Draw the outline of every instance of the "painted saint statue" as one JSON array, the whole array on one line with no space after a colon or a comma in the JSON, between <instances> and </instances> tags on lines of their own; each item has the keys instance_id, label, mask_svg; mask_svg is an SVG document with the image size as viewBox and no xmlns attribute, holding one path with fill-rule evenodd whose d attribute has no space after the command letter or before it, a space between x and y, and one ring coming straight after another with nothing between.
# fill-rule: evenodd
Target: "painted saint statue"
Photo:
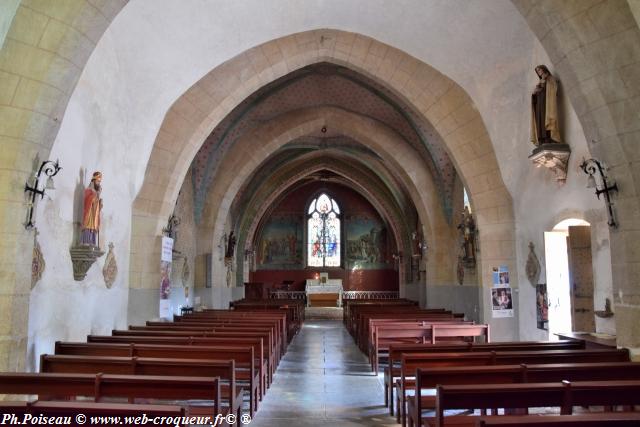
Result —
<instances>
[{"instance_id":1,"label":"painted saint statue","mask_svg":"<svg viewBox=\"0 0 640 427\"><path fill-rule=\"evenodd\" d=\"M81 245L88 245L98 247L99 243L100 216L102 208L101 189L102 172L94 172L90 183L84 191L83 216L82 224L81 241Z\"/></svg>"},{"instance_id":2,"label":"painted saint statue","mask_svg":"<svg viewBox=\"0 0 640 427\"><path fill-rule=\"evenodd\" d=\"M536 146L548 143L560 143L560 134L558 120L557 94L558 86L556 79L551 74L545 65L539 65L534 69L539 78L539 82L536 86L532 95L531 142Z\"/></svg>"}]
</instances>

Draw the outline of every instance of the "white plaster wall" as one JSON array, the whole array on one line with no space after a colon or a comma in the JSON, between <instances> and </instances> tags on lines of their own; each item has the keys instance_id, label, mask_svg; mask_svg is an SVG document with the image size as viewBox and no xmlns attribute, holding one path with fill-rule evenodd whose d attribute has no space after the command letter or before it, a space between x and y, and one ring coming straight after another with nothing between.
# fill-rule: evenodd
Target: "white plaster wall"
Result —
<instances>
[{"instance_id":1,"label":"white plaster wall","mask_svg":"<svg viewBox=\"0 0 640 427\"><path fill-rule=\"evenodd\" d=\"M553 174L547 170L534 168L526 159L534 147L528 142L529 122L529 110L523 111L513 130L515 135L525 135L517 139L513 138L510 144L503 148L512 150L512 157L502 163L501 170L514 199L514 207L517 224L516 228L517 244L519 295L521 340L540 340L549 338L548 332L536 328L535 290L526 277L525 266L529 252L528 243L534 242L536 254L542 267L539 283L546 283L544 232L549 231L560 221L570 218L584 219L592 224L592 249L594 280L594 295L597 309L604 309L604 297L612 298L611 264L608 229L604 204L595 197L594 190L586 188L587 177L579 167L584 158L590 158L584 133L574 110L562 92L562 76L560 80L559 105L563 120L561 132L564 141L571 146L572 152L569 162L567 182L563 185L558 185ZM532 52L529 85L532 90L537 80L533 70L535 64L549 64L547 55L538 47ZM603 321L597 320L597 328L599 332L615 333L614 321L609 320ZM528 93L523 93L528 103L530 98Z\"/></svg>"},{"instance_id":2,"label":"white plaster wall","mask_svg":"<svg viewBox=\"0 0 640 427\"><path fill-rule=\"evenodd\" d=\"M548 176L532 169L526 157L531 148L528 144L529 91L535 83L533 67L537 62L548 62L525 22L509 1L415 0L394 1L382 0L314 0L302 2L292 0L246 1L221 0L216 2L159 0L135 0L128 3L102 37L86 66L72 96L54 147L54 157L58 154L65 169L58 180L59 190L50 212L53 217L42 232L41 241L51 241L44 250L50 268L41 282L55 293L66 287L73 293L68 274L60 275L50 270L70 270L67 252L72 219L70 207L80 168L104 171L105 237L116 244L121 274L114 288L126 287L131 212L130 205L142 183L147 160L161 122L171 103L204 74L248 48L292 33L321 28L333 28L360 33L403 50L436 68L460 84L473 98L486 124L496 148L505 181L514 197L521 246L542 232L536 222L545 223L568 205L581 206L592 197L576 184L574 171L561 194ZM103 327L118 320L127 302L126 291L110 304L99 304L98 311L96 325ZM54 310L64 323L69 323L69 313L84 312L90 303L80 304L70 298L61 298ZM546 210L529 211L531 201L544 205L534 197L540 187L552 190L556 204L544 202ZM85 284L89 300L100 300L99 278L94 267ZM215 275L217 288L212 289L213 304L231 296L231 289L224 286L224 275ZM30 328L42 335L50 313L34 314ZM44 295L34 294L32 308L39 310L51 304ZM522 333L527 336L530 323L521 320ZM518 248L519 266L525 263ZM56 239L66 238L63 245ZM212 253L218 253L214 242Z\"/></svg>"},{"instance_id":3,"label":"white plaster wall","mask_svg":"<svg viewBox=\"0 0 640 427\"><path fill-rule=\"evenodd\" d=\"M128 281L130 242L131 203L135 195L134 178L139 168L134 161L139 157L140 148L135 142L135 135L128 133L122 125L129 121L129 97L126 90L126 83L119 79L117 54L108 34L100 42L101 55L94 56L91 61L97 72L92 79L80 79L68 107L57 138L50 155L52 159L59 159L62 170L54 177L56 189L43 203L38 204L36 212L36 224L40 232L39 239L46 264L46 269L41 280L31 292L29 316L29 342L28 346L29 369L38 369L38 356L43 353L52 353L55 340L85 340L87 334L110 334L111 329L125 327L127 319ZM110 290L105 287L102 271L106 255L98 259L89 270L85 279L80 282L74 280L69 248L76 244L77 227L81 220L83 190L88 184L93 171L103 172L101 246L106 251L109 242L113 242L118 270L117 278Z\"/></svg>"}]
</instances>

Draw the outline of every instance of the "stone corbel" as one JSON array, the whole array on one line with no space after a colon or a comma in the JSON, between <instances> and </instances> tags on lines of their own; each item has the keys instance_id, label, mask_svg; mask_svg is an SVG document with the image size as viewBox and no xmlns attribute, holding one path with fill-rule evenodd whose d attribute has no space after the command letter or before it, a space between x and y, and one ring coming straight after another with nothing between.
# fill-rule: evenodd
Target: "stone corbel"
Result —
<instances>
[{"instance_id":1,"label":"stone corbel","mask_svg":"<svg viewBox=\"0 0 640 427\"><path fill-rule=\"evenodd\" d=\"M535 148L529 158L538 167L544 167L554 172L557 182L563 185L566 181L567 175L568 161L570 156L571 150L568 144L556 143L545 143Z\"/></svg>"},{"instance_id":2,"label":"stone corbel","mask_svg":"<svg viewBox=\"0 0 640 427\"><path fill-rule=\"evenodd\" d=\"M70 251L73 267L74 280L79 281L84 280L89 269L98 258L105 254L99 247L91 245L78 245L71 248Z\"/></svg>"}]
</instances>

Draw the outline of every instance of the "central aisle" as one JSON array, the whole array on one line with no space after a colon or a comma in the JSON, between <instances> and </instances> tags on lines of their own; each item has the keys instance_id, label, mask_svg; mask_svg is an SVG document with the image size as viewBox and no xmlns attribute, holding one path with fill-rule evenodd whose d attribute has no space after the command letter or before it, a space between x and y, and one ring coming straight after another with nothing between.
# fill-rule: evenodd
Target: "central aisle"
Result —
<instances>
[{"instance_id":1,"label":"central aisle","mask_svg":"<svg viewBox=\"0 0 640 427\"><path fill-rule=\"evenodd\" d=\"M366 356L361 353L344 327L341 321L333 320L307 320L299 334L294 338L278 368L272 386L267 392L251 425L252 427L281 426L366 426L397 425L384 406L382 375L378 377L372 374Z\"/></svg>"}]
</instances>

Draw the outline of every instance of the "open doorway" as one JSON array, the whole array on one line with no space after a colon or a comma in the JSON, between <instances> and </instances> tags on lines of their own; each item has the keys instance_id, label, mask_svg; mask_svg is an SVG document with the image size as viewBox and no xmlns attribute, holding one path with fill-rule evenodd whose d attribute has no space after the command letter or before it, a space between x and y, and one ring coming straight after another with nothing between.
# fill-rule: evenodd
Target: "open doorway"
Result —
<instances>
[{"instance_id":1,"label":"open doorway","mask_svg":"<svg viewBox=\"0 0 640 427\"><path fill-rule=\"evenodd\" d=\"M544 233L547 286L549 309L549 332L551 337L555 333L578 331L595 332L595 323L593 315L593 276L591 254L590 223L577 219L567 219L557 224L552 231Z\"/></svg>"}]
</instances>

